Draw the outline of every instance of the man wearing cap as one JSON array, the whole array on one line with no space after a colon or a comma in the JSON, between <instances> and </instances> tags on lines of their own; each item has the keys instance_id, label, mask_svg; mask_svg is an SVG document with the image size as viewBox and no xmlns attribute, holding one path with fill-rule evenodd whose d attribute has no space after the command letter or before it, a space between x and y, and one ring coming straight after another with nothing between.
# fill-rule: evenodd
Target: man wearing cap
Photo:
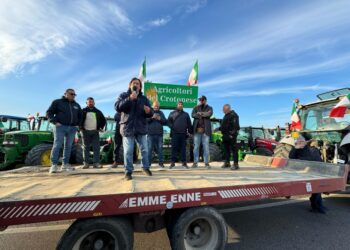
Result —
<instances>
[{"instance_id":1,"label":"man wearing cap","mask_svg":"<svg viewBox=\"0 0 350 250\"><path fill-rule=\"evenodd\" d=\"M213 112L212 107L207 104L207 99L204 95L199 98L199 105L193 108L192 113L192 118L194 118L193 124L194 140L194 148L193 152L194 156L194 162L191 168L197 168L198 166L200 144L203 148L203 156L205 164L205 168L210 169L209 160L209 141L212 133L210 117L212 116Z\"/></svg>"},{"instance_id":2,"label":"man wearing cap","mask_svg":"<svg viewBox=\"0 0 350 250\"><path fill-rule=\"evenodd\" d=\"M142 171L148 176L152 176L148 159L147 130L147 118L151 118L153 116L154 112L147 97L142 94L142 82L137 78L132 78L129 83L129 87L127 91L123 93L121 93L115 105L116 111L121 113L120 127L120 131L123 138L124 161L125 171L125 180L132 180L133 166L133 156L135 140L140 148L141 152Z\"/></svg>"},{"instance_id":3,"label":"man wearing cap","mask_svg":"<svg viewBox=\"0 0 350 250\"><path fill-rule=\"evenodd\" d=\"M304 137L300 135L295 139L295 145L292 149L289 154L289 158L292 159L296 159L310 161L322 161L319 150L315 148L310 148L312 147L308 146L306 141ZM325 209L323 205L322 198L320 193L313 193L310 198L311 206L312 211L314 212L325 213Z\"/></svg>"},{"instance_id":4,"label":"man wearing cap","mask_svg":"<svg viewBox=\"0 0 350 250\"><path fill-rule=\"evenodd\" d=\"M189 134L192 134L192 127L191 120L188 113L183 110L183 102L179 101L177 104L177 108L169 114L168 121L168 125L171 130L171 145L172 149L171 158L171 163L170 168L175 167L175 163L177 160L177 155L180 150L181 155L182 167L188 169L186 155L186 140Z\"/></svg>"},{"instance_id":5,"label":"man wearing cap","mask_svg":"<svg viewBox=\"0 0 350 250\"><path fill-rule=\"evenodd\" d=\"M101 168L100 161L100 151L99 132L104 128L106 124L106 120L103 114L100 110L95 107L95 103L93 97L88 97L86 101L87 106L82 110L83 114L82 122L80 127L81 131L83 146L84 169L89 168L90 156L90 148L92 145L93 151L93 168Z\"/></svg>"}]
</instances>

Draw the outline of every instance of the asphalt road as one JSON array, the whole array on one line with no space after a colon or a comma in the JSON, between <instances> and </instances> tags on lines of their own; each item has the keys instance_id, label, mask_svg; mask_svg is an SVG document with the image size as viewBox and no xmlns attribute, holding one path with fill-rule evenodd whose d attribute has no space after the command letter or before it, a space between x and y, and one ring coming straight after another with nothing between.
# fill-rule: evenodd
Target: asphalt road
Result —
<instances>
[{"instance_id":1,"label":"asphalt road","mask_svg":"<svg viewBox=\"0 0 350 250\"><path fill-rule=\"evenodd\" d=\"M349 193L325 196L324 203L329 210L326 215L313 213L309 212L309 203L307 198L297 198L289 200L284 199L276 200L269 200L257 202L241 203L217 208L223 213L227 223L229 231L227 249L285 249L350 249L350 193ZM57 223L51 223L31 225L23 225L16 227L11 227L0 233L0 249L8 250L19 249L31 249L42 250L55 249L56 244L63 233L69 222L61 222ZM151 234L135 234L134 243L135 249L170 249L165 229Z\"/></svg>"}]
</instances>

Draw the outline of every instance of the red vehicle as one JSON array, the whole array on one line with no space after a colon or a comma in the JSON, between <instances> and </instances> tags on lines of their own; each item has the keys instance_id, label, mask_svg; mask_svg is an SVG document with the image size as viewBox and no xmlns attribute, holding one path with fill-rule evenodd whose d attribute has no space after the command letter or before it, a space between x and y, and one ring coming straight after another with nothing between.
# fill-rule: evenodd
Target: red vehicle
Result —
<instances>
[{"instance_id":1,"label":"red vehicle","mask_svg":"<svg viewBox=\"0 0 350 250\"><path fill-rule=\"evenodd\" d=\"M241 147L245 148L243 146L243 145L247 145L249 147L250 151L255 151L257 155L272 156L274 150L279 143L273 135L267 130L269 129L265 129L262 127L253 127L249 126L251 127L242 127L239 132L238 139L237 137L237 142L241 143Z\"/></svg>"},{"instance_id":2,"label":"red vehicle","mask_svg":"<svg viewBox=\"0 0 350 250\"><path fill-rule=\"evenodd\" d=\"M150 232L166 228L172 249L224 249L227 238L227 229L223 216L215 209L215 205L243 201L300 195L322 192L332 192L345 190L346 174L348 170L348 165L334 165L321 162L309 162L253 155L248 155L241 164L241 169L233 174L228 170L220 168L220 162L212 163L212 169L205 171L196 169L182 170L177 169L154 171L154 177L148 177L135 172L133 181L123 181L123 170L117 169L86 170L81 169L68 173L60 173L51 177L45 168L24 168L0 173L0 228L4 230L9 226L22 224L75 219L75 221L66 231L57 245L57 249L133 249L133 232Z\"/></svg>"}]
</instances>

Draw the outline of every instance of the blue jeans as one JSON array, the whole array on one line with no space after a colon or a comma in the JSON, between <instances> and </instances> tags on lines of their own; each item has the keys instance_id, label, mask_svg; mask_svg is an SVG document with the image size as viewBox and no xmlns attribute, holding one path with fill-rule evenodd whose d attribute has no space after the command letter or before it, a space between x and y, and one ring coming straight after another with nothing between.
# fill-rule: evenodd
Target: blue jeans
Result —
<instances>
[{"instance_id":1,"label":"blue jeans","mask_svg":"<svg viewBox=\"0 0 350 250\"><path fill-rule=\"evenodd\" d=\"M133 157L134 147L135 139L141 151L141 157L142 167L145 169L149 169L148 154L147 136L145 135L135 135L137 136L123 137L124 162L125 172L128 173L132 173L134 168L133 167Z\"/></svg>"},{"instance_id":2,"label":"blue jeans","mask_svg":"<svg viewBox=\"0 0 350 250\"><path fill-rule=\"evenodd\" d=\"M203 149L203 156L205 164L208 164L209 162L209 136L204 133L203 134L199 133L195 133L194 136L194 148L193 152L194 156L194 163L198 163L199 159L199 152L200 146L202 143Z\"/></svg>"},{"instance_id":3,"label":"blue jeans","mask_svg":"<svg viewBox=\"0 0 350 250\"><path fill-rule=\"evenodd\" d=\"M53 131L54 136L54 140L53 147L51 153L51 162L53 165L57 165L59 160L60 152L61 148L64 143L63 154L63 165L65 165L69 163L71 152L72 145L74 140L77 129L75 126L71 126L61 125L59 126L54 126Z\"/></svg>"},{"instance_id":4,"label":"blue jeans","mask_svg":"<svg viewBox=\"0 0 350 250\"><path fill-rule=\"evenodd\" d=\"M149 164L153 163L152 162L152 155L153 149L154 149L158 156L159 164L163 164L163 154L162 150L163 146L163 136L161 135L149 135L147 136L148 146Z\"/></svg>"}]
</instances>

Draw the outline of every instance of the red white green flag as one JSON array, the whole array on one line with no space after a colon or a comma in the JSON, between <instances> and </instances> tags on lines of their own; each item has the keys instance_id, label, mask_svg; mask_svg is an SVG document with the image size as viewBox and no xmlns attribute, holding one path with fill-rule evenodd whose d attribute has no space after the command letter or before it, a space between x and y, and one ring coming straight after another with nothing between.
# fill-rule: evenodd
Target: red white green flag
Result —
<instances>
[{"instance_id":1,"label":"red white green flag","mask_svg":"<svg viewBox=\"0 0 350 250\"><path fill-rule=\"evenodd\" d=\"M350 105L350 94L347 94L349 95L343 97L335 107L334 106L330 112L329 117L344 117L345 113L346 113L347 109Z\"/></svg>"},{"instance_id":2,"label":"red white green flag","mask_svg":"<svg viewBox=\"0 0 350 250\"><path fill-rule=\"evenodd\" d=\"M139 78L139 80L143 83L146 79L146 59L145 57L144 61L141 66L138 78Z\"/></svg>"},{"instance_id":3,"label":"red white green flag","mask_svg":"<svg viewBox=\"0 0 350 250\"><path fill-rule=\"evenodd\" d=\"M291 118L292 123L291 125L291 129L297 130L301 130L302 128L300 119L298 114L297 113L297 109L295 104L293 104Z\"/></svg>"},{"instance_id":4,"label":"red white green flag","mask_svg":"<svg viewBox=\"0 0 350 250\"><path fill-rule=\"evenodd\" d=\"M198 60L197 60L190 74L187 82L187 86L192 86L197 84L198 82Z\"/></svg>"}]
</instances>

